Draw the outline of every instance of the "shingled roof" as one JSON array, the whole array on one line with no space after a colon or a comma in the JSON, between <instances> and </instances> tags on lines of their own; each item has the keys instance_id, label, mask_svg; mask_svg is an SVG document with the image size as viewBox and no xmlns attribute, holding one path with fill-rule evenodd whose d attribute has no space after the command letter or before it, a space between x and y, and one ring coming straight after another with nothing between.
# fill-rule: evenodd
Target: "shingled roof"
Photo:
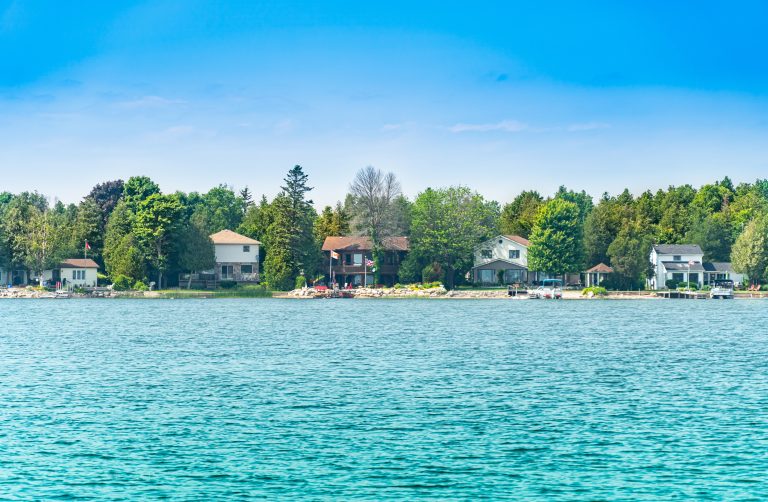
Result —
<instances>
[{"instance_id":1,"label":"shingled roof","mask_svg":"<svg viewBox=\"0 0 768 502\"><path fill-rule=\"evenodd\" d=\"M599 264L585 271L585 273L613 273L614 271L611 267L603 263L599 263Z\"/></svg>"},{"instance_id":2,"label":"shingled roof","mask_svg":"<svg viewBox=\"0 0 768 502\"><path fill-rule=\"evenodd\" d=\"M526 247L530 247L530 242L529 240L518 235L504 235L504 237Z\"/></svg>"},{"instance_id":3,"label":"shingled roof","mask_svg":"<svg viewBox=\"0 0 768 502\"><path fill-rule=\"evenodd\" d=\"M683 255L698 254L704 254L699 245L695 244L659 244L652 247L659 254Z\"/></svg>"},{"instance_id":4,"label":"shingled roof","mask_svg":"<svg viewBox=\"0 0 768 502\"><path fill-rule=\"evenodd\" d=\"M67 259L59 263L59 268L94 268L98 269L98 264L94 260L90 259Z\"/></svg>"},{"instance_id":5,"label":"shingled roof","mask_svg":"<svg viewBox=\"0 0 768 502\"><path fill-rule=\"evenodd\" d=\"M261 243L256 240L237 233L227 229L226 229L209 236L214 244L224 244L247 245L260 245Z\"/></svg>"},{"instance_id":6,"label":"shingled roof","mask_svg":"<svg viewBox=\"0 0 768 502\"><path fill-rule=\"evenodd\" d=\"M322 247L322 251L348 251L355 250L368 251L373 248L370 237L360 236L327 236ZM389 237L383 239L382 245L386 251L409 251L409 242L407 237Z\"/></svg>"}]
</instances>

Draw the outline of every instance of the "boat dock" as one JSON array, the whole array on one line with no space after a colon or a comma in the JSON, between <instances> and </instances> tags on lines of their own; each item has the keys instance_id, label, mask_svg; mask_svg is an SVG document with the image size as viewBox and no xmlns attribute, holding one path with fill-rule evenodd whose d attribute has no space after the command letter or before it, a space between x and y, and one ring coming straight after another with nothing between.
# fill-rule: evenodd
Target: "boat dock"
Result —
<instances>
[{"instance_id":1,"label":"boat dock","mask_svg":"<svg viewBox=\"0 0 768 502\"><path fill-rule=\"evenodd\" d=\"M660 291L656 293L658 297L670 299L709 299L709 295L707 292L691 291Z\"/></svg>"}]
</instances>

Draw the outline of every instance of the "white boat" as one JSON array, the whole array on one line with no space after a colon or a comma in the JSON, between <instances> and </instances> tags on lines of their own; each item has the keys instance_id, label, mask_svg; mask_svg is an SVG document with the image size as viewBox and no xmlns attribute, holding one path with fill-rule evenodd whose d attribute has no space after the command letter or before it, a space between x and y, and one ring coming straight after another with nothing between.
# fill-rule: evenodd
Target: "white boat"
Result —
<instances>
[{"instance_id":1,"label":"white boat","mask_svg":"<svg viewBox=\"0 0 768 502\"><path fill-rule=\"evenodd\" d=\"M734 284L732 280L716 280L713 284L710 291L710 299L733 299L734 296L733 291Z\"/></svg>"},{"instance_id":2,"label":"white boat","mask_svg":"<svg viewBox=\"0 0 768 502\"><path fill-rule=\"evenodd\" d=\"M529 298L534 299L562 299L563 294L562 291L562 281L558 279L545 279L539 287L529 292Z\"/></svg>"},{"instance_id":3,"label":"white boat","mask_svg":"<svg viewBox=\"0 0 768 502\"><path fill-rule=\"evenodd\" d=\"M71 298L71 294L69 291L65 290L57 290L54 294L54 298L57 299L66 299Z\"/></svg>"}]
</instances>

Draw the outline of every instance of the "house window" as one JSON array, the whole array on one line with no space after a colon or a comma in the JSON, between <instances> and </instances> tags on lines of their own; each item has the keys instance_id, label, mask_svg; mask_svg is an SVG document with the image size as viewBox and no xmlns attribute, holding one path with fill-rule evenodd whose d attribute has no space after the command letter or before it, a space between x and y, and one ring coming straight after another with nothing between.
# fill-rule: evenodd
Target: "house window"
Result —
<instances>
[{"instance_id":1,"label":"house window","mask_svg":"<svg viewBox=\"0 0 768 502\"><path fill-rule=\"evenodd\" d=\"M681 256L682 255L673 255L673 261L682 261Z\"/></svg>"},{"instance_id":2,"label":"house window","mask_svg":"<svg viewBox=\"0 0 768 502\"><path fill-rule=\"evenodd\" d=\"M345 254L344 257L345 257L344 260L345 265L351 265L352 263L352 255L350 254Z\"/></svg>"},{"instance_id":3,"label":"house window","mask_svg":"<svg viewBox=\"0 0 768 502\"><path fill-rule=\"evenodd\" d=\"M355 253L353 257L354 259L354 265L357 266L361 266L363 262L363 255L359 253Z\"/></svg>"},{"instance_id":4,"label":"house window","mask_svg":"<svg viewBox=\"0 0 768 502\"><path fill-rule=\"evenodd\" d=\"M221 268L221 279L231 279L233 276L233 266L231 265L223 265Z\"/></svg>"},{"instance_id":5,"label":"house window","mask_svg":"<svg viewBox=\"0 0 768 502\"><path fill-rule=\"evenodd\" d=\"M501 239L499 239L498 242L498 244L503 244L503 240Z\"/></svg>"},{"instance_id":6,"label":"house window","mask_svg":"<svg viewBox=\"0 0 768 502\"><path fill-rule=\"evenodd\" d=\"M683 282L685 278L683 273L673 273L672 275L672 279L676 282Z\"/></svg>"},{"instance_id":7,"label":"house window","mask_svg":"<svg viewBox=\"0 0 768 502\"><path fill-rule=\"evenodd\" d=\"M249 253L250 251L250 245L244 245L243 248L243 252L245 253Z\"/></svg>"},{"instance_id":8,"label":"house window","mask_svg":"<svg viewBox=\"0 0 768 502\"><path fill-rule=\"evenodd\" d=\"M520 257L520 251L518 250L509 249L509 259L519 259Z\"/></svg>"},{"instance_id":9,"label":"house window","mask_svg":"<svg viewBox=\"0 0 768 502\"><path fill-rule=\"evenodd\" d=\"M245 265L241 265L241 273L245 274L249 274L253 273L253 266L249 264L247 265L243 264Z\"/></svg>"},{"instance_id":10,"label":"house window","mask_svg":"<svg viewBox=\"0 0 768 502\"><path fill-rule=\"evenodd\" d=\"M481 257L481 258L485 259L489 259L492 258L492 251L488 249L484 249L480 251Z\"/></svg>"},{"instance_id":11,"label":"house window","mask_svg":"<svg viewBox=\"0 0 768 502\"><path fill-rule=\"evenodd\" d=\"M485 284L496 283L496 275L494 270L482 269L478 271L479 273L479 282Z\"/></svg>"},{"instance_id":12,"label":"house window","mask_svg":"<svg viewBox=\"0 0 768 502\"><path fill-rule=\"evenodd\" d=\"M73 280L77 280L78 279L78 275L76 270L73 270L72 274L72 278Z\"/></svg>"}]
</instances>

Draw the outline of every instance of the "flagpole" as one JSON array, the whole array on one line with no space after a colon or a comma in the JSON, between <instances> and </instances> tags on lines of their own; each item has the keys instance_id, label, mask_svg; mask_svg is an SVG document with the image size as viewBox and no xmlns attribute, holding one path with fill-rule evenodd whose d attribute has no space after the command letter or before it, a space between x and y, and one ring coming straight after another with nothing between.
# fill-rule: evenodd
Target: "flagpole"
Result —
<instances>
[{"instance_id":1,"label":"flagpole","mask_svg":"<svg viewBox=\"0 0 768 502\"><path fill-rule=\"evenodd\" d=\"M86 238L85 242L84 253L84 258L87 259L88 242Z\"/></svg>"},{"instance_id":2,"label":"flagpole","mask_svg":"<svg viewBox=\"0 0 768 502\"><path fill-rule=\"evenodd\" d=\"M333 288L332 267L333 255L334 251L330 249L329 254L329 285Z\"/></svg>"},{"instance_id":3,"label":"flagpole","mask_svg":"<svg viewBox=\"0 0 768 502\"><path fill-rule=\"evenodd\" d=\"M366 288L367 288L367 257L364 256L363 262L364 268L364 282L363 287Z\"/></svg>"}]
</instances>

